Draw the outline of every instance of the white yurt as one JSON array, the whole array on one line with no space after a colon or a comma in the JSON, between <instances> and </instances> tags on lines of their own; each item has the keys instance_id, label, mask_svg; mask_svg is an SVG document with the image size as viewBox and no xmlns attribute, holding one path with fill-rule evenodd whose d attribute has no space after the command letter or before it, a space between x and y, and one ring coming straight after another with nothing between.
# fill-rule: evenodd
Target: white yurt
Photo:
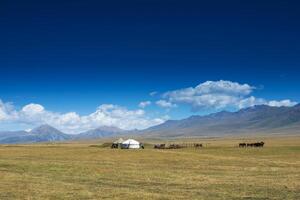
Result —
<instances>
[{"instance_id":1,"label":"white yurt","mask_svg":"<svg viewBox=\"0 0 300 200\"><path fill-rule=\"evenodd\" d=\"M129 139L125 141L124 141L121 146L122 149L139 149L140 147L140 143L137 141L133 139Z\"/></svg>"}]
</instances>

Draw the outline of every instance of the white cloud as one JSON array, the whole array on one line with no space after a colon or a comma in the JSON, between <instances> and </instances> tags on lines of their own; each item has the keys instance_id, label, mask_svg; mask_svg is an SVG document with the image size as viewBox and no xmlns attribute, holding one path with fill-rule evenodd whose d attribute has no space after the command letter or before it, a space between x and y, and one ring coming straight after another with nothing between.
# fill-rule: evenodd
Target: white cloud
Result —
<instances>
[{"instance_id":1,"label":"white cloud","mask_svg":"<svg viewBox=\"0 0 300 200\"><path fill-rule=\"evenodd\" d=\"M198 85L199 86L181 89L167 92L163 96L163 98L168 99L169 102L176 103L181 103L188 104L192 106L193 110L206 109L220 109L225 108L229 106L237 106L242 99L253 91L254 87L247 84L241 84L234 82L220 80L222 81L207 81Z\"/></svg>"},{"instance_id":2,"label":"white cloud","mask_svg":"<svg viewBox=\"0 0 300 200\"><path fill-rule=\"evenodd\" d=\"M15 119L17 117L17 113L14 109L14 107L12 103L4 103L0 98L0 121L3 120L8 120Z\"/></svg>"},{"instance_id":3,"label":"white cloud","mask_svg":"<svg viewBox=\"0 0 300 200\"><path fill-rule=\"evenodd\" d=\"M241 84L236 82L220 80L221 81L207 81L198 85L198 86L171 91L164 93L162 97L171 103L175 104L186 104L191 106L193 111L204 110L202 109L213 110L217 110L229 108L243 108L252 106L257 105L264 104L272 106L280 106L278 105L291 106L297 103L289 100L278 101L268 101L264 99L255 97L250 95L253 91L256 88L247 84Z\"/></svg>"},{"instance_id":4,"label":"white cloud","mask_svg":"<svg viewBox=\"0 0 300 200\"><path fill-rule=\"evenodd\" d=\"M32 114L36 114L44 112L45 109L44 108L42 105L36 104L30 103L32 104L29 104L23 107L22 110L24 113Z\"/></svg>"},{"instance_id":5,"label":"white cloud","mask_svg":"<svg viewBox=\"0 0 300 200\"><path fill-rule=\"evenodd\" d=\"M64 114L49 111L45 109L42 105L38 104L31 104L25 105L22 109L18 111L13 108L12 104L5 104L0 99L0 121L7 121L15 123L29 124L33 126L37 126L46 123L58 129L67 133L77 133L95 128L102 126L115 126L124 129L128 130L135 129L142 129L162 123L167 120L163 117L153 118L147 117L145 111L141 109L132 110L128 110L127 108L116 105L110 104L104 104L98 107L95 112L88 115L81 116L74 112L62 113Z\"/></svg>"},{"instance_id":6,"label":"white cloud","mask_svg":"<svg viewBox=\"0 0 300 200\"><path fill-rule=\"evenodd\" d=\"M287 99L286 100L276 101L275 100L269 101L266 100L261 98L256 98L252 96L251 97L244 99L240 101L239 108L242 108L251 107L255 105L266 105L274 107L282 107L280 106L290 107L294 106L298 103Z\"/></svg>"},{"instance_id":7,"label":"white cloud","mask_svg":"<svg viewBox=\"0 0 300 200\"><path fill-rule=\"evenodd\" d=\"M164 108L170 108L177 107L177 105L172 103L165 100L160 100L156 101L156 104L161 107Z\"/></svg>"},{"instance_id":8,"label":"white cloud","mask_svg":"<svg viewBox=\"0 0 300 200\"><path fill-rule=\"evenodd\" d=\"M250 97L242 99L238 102L238 108L240 109L250 107L257 105L267 104L266 100L265 100L261 98L255 98L254 96L250 96Z\"/></svg>"},{"instance_id":9,"label":"white cloud","mask_svg":"<svg viewBox=\"0 0 300 200\"><path fill-rule=\"evenodd\" d=\"M150 96L154 96L159 92L155 91L152 91L154 92L150 92L149 94Z\"/></svg>"},{"instance_id":10,"label":"white cloud","mask_svg":"<svg viewBox=\"0 0 300 200\"><path fill-rule=\"evenodd\" d=\"M104 104L99 107L95 112L88 116L85 116L85 118L93 123L102 123L102 125L112 126L116 126L120 128L127 129L132 129L134 128L141 129L162 123L165 119L157 118L151 119L145 116L145 111L140 109L136 110L128 110L127 108L116 105L108 104Z\"/></svg>"},{"instance_id":11,"label":"white cloud","mask_svg":"<svg viewBox=\"0 0 300 200\"><path fill-rule=\"evenodd\" d=\"M142 101L144 102L140 102L139 105L140 108L144 108L150 105L151 105L151 101Z\"/></svg>"},{"instance_id":12,"label":"white cloud","mask_svg":"<svg viewBox=\"0 0 300 200\"><path fill-rule=\"evenodd\" d=\"M251 93L253 90L255 88L247 84L240 84L236 82L234 82L221 80L219 81L207 81L203 83L198 85L195 89L195 93L198 94L215 94L213 93L220 94L230 94L235 96L240 95L247 95Z\"/></svg>"},{"instance_id":13,"label":"white cloud","mask_svg":"<svg viewBox=\"0 0 300 200\"><path fill-rule=\"evenodd\" d=\"M294 106L298 103L293 101L292 101L288 99L280 101L269 101L267 105L275 107L279 107L284 106L289 107Z\"/></svg>"}]
</instances>

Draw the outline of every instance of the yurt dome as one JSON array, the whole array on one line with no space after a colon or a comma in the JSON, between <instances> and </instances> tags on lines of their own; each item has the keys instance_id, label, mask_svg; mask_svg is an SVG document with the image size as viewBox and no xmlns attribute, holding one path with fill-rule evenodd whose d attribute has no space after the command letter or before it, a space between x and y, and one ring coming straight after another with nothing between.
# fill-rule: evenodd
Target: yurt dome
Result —
<instances>
[{"instance_id":1,"label":"yurt dome","mask_svg":"<svg viewBox=\"0 0 300 200\"><path fill-rule=\"evenodd\" d=\"M140 142L137 141L132 139L127 139L129 140L124 141L121 146L121 148L126 149L139 149L140 147Z\"/></svg>"}]
</instances>

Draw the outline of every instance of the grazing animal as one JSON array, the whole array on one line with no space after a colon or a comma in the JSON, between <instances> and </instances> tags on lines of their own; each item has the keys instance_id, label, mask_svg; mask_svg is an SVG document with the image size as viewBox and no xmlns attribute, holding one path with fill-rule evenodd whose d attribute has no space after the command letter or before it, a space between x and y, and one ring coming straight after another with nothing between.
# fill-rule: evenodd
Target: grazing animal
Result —
<instances>
[{"instance_id":1,"label":"grazing animal","mask_svg":"<svg viewBox=\"0 0 300 200\"><path fill-rule=\"evenodd\" d=\"M201 144L194 144L195 149L196 148L200 148L204 146Z\"/></svg>"},{"instance_id":2,"label":"grazing animal","mask_svg":"<svg viewBox=\"0 0 300 200\"><path fill-rule=\"evenodd\" d=\"M255 143L248 143L247 142L246 147L263 147L265 143L263 142L257 142ZM241 144L243 143L240 143L239 147L241 147Z\"/></svg>"},{"instance_id":3,"label":"grazing animal","mask_svg":"<svg viewBox=\"0 0 300 200\"><path fill-rule=\"evenodd\" d=\"M256 147L263 147L264 146L264 142L258 142L253 145Z\"/></svg>"},{"instance_id":4,"label":"grazing animal","mask_svg":"<svg viewBox=\"0 0 300 200\"><path fill-rule=\"evenodd\" d=\"M168 148L169 149L178 149L187 147L187 146L176 144L170 144Z\"/></svg>"},{"instance_id":5,"label":"grazing animal","mask_svg":"<svg viewBox=\"0 0 300 200\"><path fill-rule=\"evenodd\" d=\"M246 147L246 143L239 143L239 147L244 147L242 148Z\"/></svg>"},{"instance_id":6,"label":"grazing animal","mask_svg":"<svg viewBox=\"0 0 300 200\"><path fill-rule=\"evenodd\" d=\"M254 145L254 143L247 143L247 147L253 147Z\"/></svg>"},{"instance_id":7,"label":"grazing animal","mask_svg":"<svg viewBox=\"0 0 300 200\"><path fill-rule=\"evenodd\" d=\"M165 146L167 145L163 144L158 144L154 145L154 148L157 149L165 149Z\"/></svg>"}]
</instances>

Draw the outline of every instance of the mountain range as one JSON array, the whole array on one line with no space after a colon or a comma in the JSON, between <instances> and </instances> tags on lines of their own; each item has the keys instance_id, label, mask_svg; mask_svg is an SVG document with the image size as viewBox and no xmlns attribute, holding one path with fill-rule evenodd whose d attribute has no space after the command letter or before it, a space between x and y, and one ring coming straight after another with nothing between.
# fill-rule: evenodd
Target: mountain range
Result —
<instances>
[{"instance_id":1,"label":"mountain range","mask_svg":"<svg viewBox=\"0 0 300 200\"><path fill-rule=\"evenodd\" d=\"M238 135L259 134L300 134L300 104L292 107L272 107L265 105L259 105L247 108L234 112L230 112L224 111L204 116L192 116L188 118L180 120L169 120L164 123L144 130L136 131L127 131L114 127L104 126L75 135L66 134L48 125L43 125L34 129L29 132L23 131L12 131L0 132L0 143L8 144L13 143L24 143L47 142L71 140L96 139L98 138L124 136L128 135L135 136L162 138L185 137L212 136Z\"/></svg>"},{"instance_id":2,"label":"mountain range","mask_svg":"<svg viewBox=\"0 0 300 200\"><path fill-rule=\"evenodd\" d=\"M186 119L180 120L170 120L160 125L152 127L141 132L147 137L173 137L196 136L214 136L235 135L258 134L275 134L300 133L300 104L293 107L273 107L265 105L259 105L243 109L236 112L230 112L224 111L204 116L192 116Z\"/></svg>"},{"instance_id":3,"label":"mountain range","mask_svg":"<svg viewBox=\"0 0 300 200\"><path fill-rule=\"evenodd\" d=\"M10 131L0 132L0 144L4 144L25 143L48 142L49 142L72 140L96 139L98 138L111 137L115 136L120 135L127 132L127 131L114 127L103 126L96 129L90 130L76 135L66 134L54 128L49 125L45 124L38 127L28 132L24 131Z\"/></svg>"}]
</instances>

